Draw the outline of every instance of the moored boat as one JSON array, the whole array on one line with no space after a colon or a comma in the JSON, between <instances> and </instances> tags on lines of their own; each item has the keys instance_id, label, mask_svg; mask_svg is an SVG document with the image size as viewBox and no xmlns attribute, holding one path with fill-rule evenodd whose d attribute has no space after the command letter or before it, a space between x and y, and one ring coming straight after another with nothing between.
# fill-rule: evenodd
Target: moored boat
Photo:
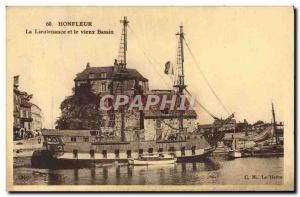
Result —
<instances>
[{"instance_id":1,"label":"moored boat","mask_svg":"<svg viewBox=\"0 0 300 197\"><path fill-rule=\"evenodd\" d=\"M240 151L236 150L230 150L228 153L228 157L232 159L241 158L242 157L242 153Z\"/></svg>"},{"instance_id":2,"label":"moored boat","mask_svg":"<svg viewBox=\"0 0 300 197\"><path fill-rule=\"evenodd\" d=\"M98 67L92 67L88 64L85 70L77 75L75 87L83 87L83 77L88 79L86 83L90 82L96 84L99 82L96 76L98 73L100 79L110 77L108 83L108 93L111 98L103 102L104 108L109 110L99 109L101 113L100 120L100 128L89 130L43 130L44 142L44 146L43 150L34 152L32 158L32 164L34 167L47 168L69 168L90 166L94 166L98 163L109 163L113 162L124 163L128 163L128 160L138 160L144 153L157 154L165 153L174 155L174 161L179 162L194 161L198 161L207 157L215 150L217 141L221 139L223 135L219 132L217 126L210 135L202 134L196 134L197 127L196 126L197 114L191 105L189 99L185 100L185 92L190 93L186 90L187 86L184 81L184 72L183 46L184 40L183 26L180 26L180 30L177 34L179 41L177 63L177 71L176 79L172 90L154 90L150 91L145 84L147 80L139 76L138 71L134 71L126 68L127 32L128 21L125 16L122 21L123 27L119 55L119 60L115 60L114 65L106 68L97 73ZM158 98L172 99L162 108L158 105L162 103L162 100L144 111L143 107L147 105L141 101L141 110L138 106L135 110L130 110L123 105L118 110L114 107L119 95L124 96L130 95L129 100L135 100L136 97L146 101L154 95ZM165 73L169 73L171 64L167 62ZM226 119L221 121L225 123L233 118L233 114ZM100 104L105 95L102 91L102 95L99 96ZM175 97L173 109L171 103ZM104 85L103 80L99 85ZM106 87L101 89L106 91ZM148 136L153 133L152 137ZM171 162L167 160L164 162Z\"/></svg>"},{"instance_id":3,"label":"moored boat","mask_svg":"<svg viewBox=\"0 0 300 197\"><path fill-rule=\"evenodd\" d=\"M167 154L144 154L146 155L141 155L141 157L136 159L130 159L128 160L128 164L133 165L159 165L174 164L176 163L176 159L173 155Z\"/></svg>"},{"instance_id":4,"label":"moored boat","mask_svg":"<svg viewBox=\"0 0 300 197\"><path fill-rule=\"evenodd\" d=\"M177 162L194 161L200 161L207 157L215 150L214 146L210 145L204 136L200 137L192 134L188 134L185 140L162 141L156 140L138 140L140 141L131 140L122 142L118 141L102 141L100 135L94 131L86 130L43 130L44 142L43 150L37 151L32 155L32 163L33 167L42 168L69 168L91 166L101 163L112 163L117 161L119 163L128 163L128 159L137 159L144 154L154 154L158 155L163 153L166 155L174 155Z\"/></svg>"}]
</instances>

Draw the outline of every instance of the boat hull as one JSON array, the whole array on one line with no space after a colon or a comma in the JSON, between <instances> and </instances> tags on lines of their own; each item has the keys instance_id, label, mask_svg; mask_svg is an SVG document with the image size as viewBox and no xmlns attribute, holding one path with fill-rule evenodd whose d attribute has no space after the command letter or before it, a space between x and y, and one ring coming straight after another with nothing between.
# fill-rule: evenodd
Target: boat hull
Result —
<instances>
[{"instance_id":1,"label":"boat hull","mask_svg":"<svg viewBox=\"0 0 300 197\"><path fill-rule=\"evenodd\" d=\"M83 133L76 133L83 135L89 136L89 137L77 136L75 141L71 141L69 136L67 136L61 132L54 135L52 131L48 134L44 132L45 142L44 150L37 151L33 153L31 161L32 161L32 166L38 168L77 168L95 166L98 164L113 163L128 163L128 159L136 159L140 158L140 155L148 153L161 155L161 153L173 155L177 160L177 162L197 162L207 157L215 150L203 136L195 136L191 135L188 139L184 140L160 141L153 140L145 141L124 141L120 142L116 141L95 141L94 136L91 137L88 132Z\"/></svg>"},{"instance_id":2,"label":"boat hull","mask_svg":"<svg viewBox=\"0 0 300 197\"><path fill-rule=\"evenodd\" d=\"M212 148L206 149L203 154L199 154L187 156L180 156L175 158L177 158L177 162L194 162L201 161L205 159L209 156L211 155L211 154L215 149L213 146Z\"/></svg>"},{"instance_id":3,"label":"boat hull","mask_svg":"<svg viewBox=\"0 0 300 197\"><path fill-rule=\"evenodd\" d=\"M176 163L176 159L170 159L162 160L158 160L154 161L150 160L144 161L146 160L133 159L129 159L128 162L129 165L163 165L174 164Z\"/></svg>"},{"instance_id":4,"label":"boat hull","mask_svg":"<svg viewBox=\"0 0 300 197\"><path fill-rule=\"evenodd\" d=\"M104 159L87 159L73 158L69 158L57 157L53 155L53 152L46 150L40 150L34 152L31 158L31 163L32 167L36 168L59 169L83 168L90 167L94 167L98 165L107 164L117 163L118 164L128 164L130 160L135 159L133 158L123 158L115 159L117 158L112 159L108 158ZM182 162L194 162L201 161L207 158L214 150L215 149L211 148L206 150L203 154L199 154L186 156L179 156L177 157L173 160L169 160L162 162L155 162L147 165L163 165L171 163ZM139 163L141 164L136 164L139 165L146 165L143 163Z\"/></svg>"},{"instance_id":5,"label":"boat hull","mask_svg":"<svg viewBox=\"0 0 300 197\"><path fill-rule=\"evenodd\" d=\"M229 151L228 156L228 157L232 159L241 158L242 157L242 153L241 152L236 150L231 150L233 151Z\"/></svg>"}]
</instances>

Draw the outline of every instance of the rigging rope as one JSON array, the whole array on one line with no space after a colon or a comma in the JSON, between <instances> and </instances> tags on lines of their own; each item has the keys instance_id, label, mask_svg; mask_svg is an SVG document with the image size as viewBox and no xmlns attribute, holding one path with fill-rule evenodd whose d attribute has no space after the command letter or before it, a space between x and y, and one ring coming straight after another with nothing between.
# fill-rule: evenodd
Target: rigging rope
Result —
<instances>
[{"instance_id":1,"label":"rigging rope","mask_svg":"<svg viewBox=\"0 0 300 197\"><path fill-rule=\"evenodd\" d=\"M137 36L129 25L128 26L129 29L136 38L137 42L140 46L141 50L143 54L146 58L149 63L154 67L155 71L156 72L157 72L160 77L170 89L173 89L166 81L161 74L157 69L156 67L147 55L144 49L141 44L140 44ZM215 119L219 119L215 116L209 111L196 99L195 98L196 103L207 113L213 118ZM213 90L208 82L208 81L205 76L203 72L200 70L203 76L206 80L208 84L208 85L212 90L215 95L221 103L222 103ZM185 90L191 97L191 93L186 89ZM190 46L187 46L192 56L193 56L191 51L189 47ZM223 106L226 110L229 113L225 106L223 104ZM187 44L185 40L186 46ZM195 62L197 61L195 60L194 60ZM194 56L193 58L195 59ZM154 61L156 62L155 59Z\"/></svg>"},{"instance_id":2,"label":"rigging rope","mask_svg":"<svg viewBox=\"0 0 300 197\"><path fill-rule=\"evenodd\" d=\"M173 89L173 87L169 85L158 70L157 69L155 65L150 59L147 55L144 49L140 43L137 36L129 25L128 26L128 27L132 33L136 38L137 43L140 45L141 50L143 54L146 58L147 60L152 66L155 70L155 72L157 72L160 77L164 82L170 89Z\"/></svg>"},{"instance_id":3,"label":"rigging rope","mask_svg":"<svg viewBox=\"0 0 300 197\"><path fill-rule=\"evenodd\" d=\"M129 24L128 27L131 32L135 36L138 43L139 44L144 56L146 57L147 61L151 64L155 71L165 83L170 89L172 89L174 88L170 86L163 77L160 72L158 72L155 66L148 56L147 55L145 51L139 42L138 38L130 26ZM214 119L219 119L215 116L209 111L196 99L195 98L196 103L207 113ZM191 96L192 94L186 89L184 90ZM168 75L171 79L172 81L172 76ZM154 61L156 62L155 59Z\"/></svg>"},{"instance_id":4,"label":"rigging rope","mask_svg":"<svg viewBox=\"0 0 300 197\"><path fill-rule=\"evenodd\" d=\"M219 119L215 116L209 111L196 99L195 98L196 103L206 112L213 118L215 119ZM192 95L186 88L185 90L188 94L189 96L193 96Z\"/></svg>"},{"instance_id":5,"label":"rigging rope","mask_svg":"<svg viewBox=\"0 0 300 197\"><path fill-rule=\"evenodd\" d=\"M219 97L218 97L216 93L210 84L208 80L201 69L200 68L198 63L188 44L185 38L184 37L184 41L187 47L187 48L191 55L194 61L197 66L197 67L201 74L207 84L209 88L217 99L222 106L225 111L229 114L230 114L229 110L226 107Z\"/></svg>"}]
</instances>

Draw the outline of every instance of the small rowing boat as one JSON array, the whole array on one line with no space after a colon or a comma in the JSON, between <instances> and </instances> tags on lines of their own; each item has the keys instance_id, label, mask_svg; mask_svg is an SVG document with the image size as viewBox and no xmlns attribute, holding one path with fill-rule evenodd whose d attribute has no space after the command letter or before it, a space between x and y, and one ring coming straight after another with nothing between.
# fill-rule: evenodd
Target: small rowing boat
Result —
<instances>
[{"instance_id":1,"label":"small rowing boat","mask_svg":"<svg viewBox=\"0 0 300 197\"><path fill-rule=\"evenodd\" d=\"M171 164L175 164L176 162L176 157L175 159L174 155L166 154L143 154L145 155L141 155L139 158L135 159L129 159L128 162L131 165L160 165Z\"/></svg>"}]
</instances>

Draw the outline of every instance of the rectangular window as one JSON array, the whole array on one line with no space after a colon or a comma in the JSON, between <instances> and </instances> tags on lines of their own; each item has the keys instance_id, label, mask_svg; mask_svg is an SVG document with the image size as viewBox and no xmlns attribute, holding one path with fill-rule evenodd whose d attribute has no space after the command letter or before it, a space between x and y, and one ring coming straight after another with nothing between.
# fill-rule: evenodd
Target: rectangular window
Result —
<instances>
[{"instance_id":1,"label":"rectangular window","mask_svg":"<svg viewBox=\"0 0 300 197\"><path fill-rule=\"evenodd\" d=\"M103 150L102 152L103 158L107 158L107 150Z\"/></svg>"},{"instance_id":2,"label":"rectangular window","mask_svg":"<svg viewBox=\"0 0 300 197\"><path fill-rule=\"evenodd\" d=\"M174 155L175 157L175 153L176 151L174 147L170 147L168 151L170 152L170 155Z\"/></svg>"},{"instance_id":3,"label":"rectangular window","mask_svg":"<svg viewBox=\"0 0 300 197\"><path fill-rule=\"evenodd\" d=\"M138 153L139 151L139 155L142 155L143 153L143 149L139 149Z\"/></svg>"},{"instance_id":4,"label":"rectangular window","mask_svg":"<svg viewBox=\"0 0 300 197\"><path fill-rule=\"evenodd\" d=\"M191 150L192 150L192 155L195 155L196 146L193 146Z\"/></svg>"},{"instance_id":5,"label":"rectangular window","mask_svg":"<svg viewBox=\"0 0 300 197\"><path fill-rule=\"evenodd\" d=\"M181 147L181 156L185 156L185 147Z\"/></svg>"},{"instance_id":6,"label":"rectangular window","mask_svg":"<svg viewBox=\"0 0 300 197\"><path fill-rule=\"evenodd\" d=\"M78 158L78 150L74 149L73 152L73 158Z\"/></svg>"},{"instance_id":7,"label":"rectangular window","mask_svg":"<svg viewBox=\"0 0 300 197\"><path fill-rule=\"evenodd\" d=\"M90 156L91 158L95 158L95 151L94 150L90 150Z\"/></svg>"},{"instance_id":8,"label":"rectangular window","mask_svg":"<svg viewBox=\"0 0 300 197\"><path fill-rule=\"evenodd\" d=\"M119 158L119 150L115 150L115 158Z\"/></svg>"},{"instance_id":9,"label":"rectangular window","mask_svg":"<svg viewBox=\"0 0 300 197\"><path fill-rule=\"evenodd\" d=\"M94 73L90 73L89 76L90 79L94 78Z\"/></svg>"},{"instance_id":10,"label":"rectangular window","mask_svg":"<svg viewBox=\"0 0 300 197\"><path fill-rule=\"evenodd\" d=\"M153 153L153 148L149 148L148 151L148 153Z\"/></svg>"},{"instance_id":11,"label":"rectangular window","mask_svg":"<svg viewBox=\"0 0 300 197\"><path fill-rule=\"evenodd\" d=\"M83 140L85 142L89 142L89 137L84 137Z\"/></svg>"},{"instance_id":12,"label":"rectangular window","mask_svg":"<svg viewBox=\"0 0 300 197\"><path fill-rule=\"evenodd\" d=\"M106 92L106 85L107 84L103 83L102 82L101 87L102 92Z\"/></svg>"},{"instance_id":13,"label":"rectangular window","mask_svg":"<svg viewBox=\"0 0 300 197\"><path fill-rule=\"evenodd\" d=\"M162 153L160 152L163 152L163 148L160 148L159 147L158 152Z\"/></svg>"},{"instance_id":14,"label":"rectangular window","mask_svg":"<svg viewBox=\"0 0 300 197\"><path fill-rule=\"evenodd\" d=\"M175 152L175 148L174 147L170 147L168 151L171 152Z\"/></svg>"},{"instance_id":15,"label":"rectangular window","mask_svg":"<svg viewBox=\"0 0 300 197\"><path fill-rule=\"evenodd\" d=\"M71 137L71 142L76 142L76 137Z\"/></svg>"},{"instance_id":16,"label":"rectangular window","mask_svg":"<svg viewBox=\"0 0 300 197\"><path fill-rule=\"evenodd\" d=\"M106 78L106 73L104 72L100 74L101 78Z\"/></svg>"},{"instance_id":17,"label":"rectangular window","mask_svg":"<svg viewBox=\"0 0 300 197\"><path fill-rule=\"evenodd\" d=\"M127 150L127 158L131 158L131 150Z\"/></svg>"}]
</instances>

